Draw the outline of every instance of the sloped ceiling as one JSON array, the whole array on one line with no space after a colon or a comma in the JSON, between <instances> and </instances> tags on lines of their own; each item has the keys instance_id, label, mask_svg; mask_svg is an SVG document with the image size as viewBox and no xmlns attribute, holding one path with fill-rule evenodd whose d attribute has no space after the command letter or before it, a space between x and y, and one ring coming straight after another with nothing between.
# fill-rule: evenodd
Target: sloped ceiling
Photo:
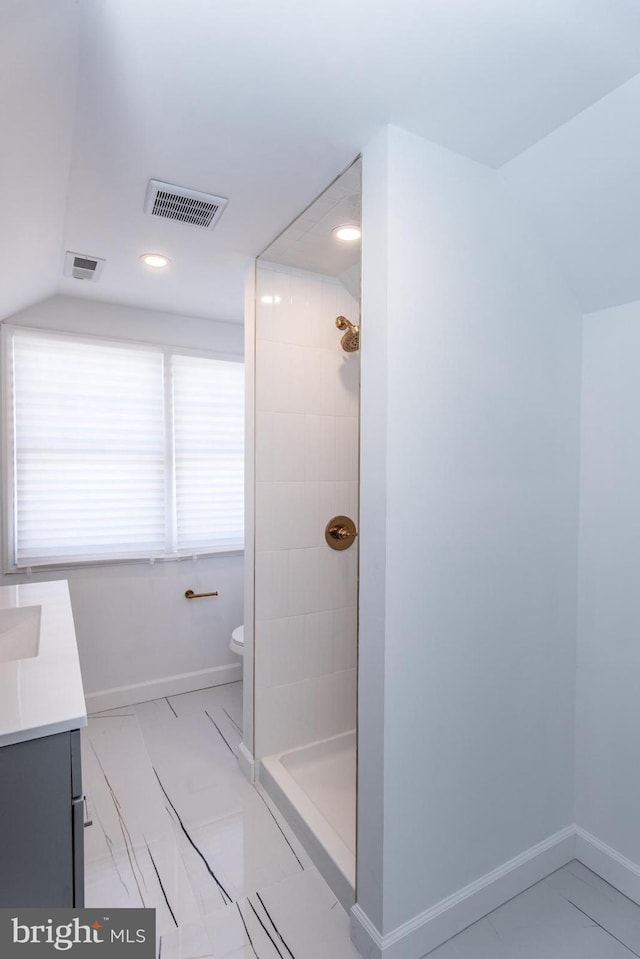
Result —
<instances>
[{"instance_id":1,"label":"sloped ceiling","mask_svg":"<svg viewBox=\"0 0 640 959\"><path fill-rule=\"evenodd\" d=\"M76 89L77 44L79 9L75 0L57 0L48 4L38 0L0 0L0 319L55 292L59 281L61 248L70 164Z\"/></svg>"},{"instance_id":2,"label":"sloped ceiling","mask_svg":"<svg viewBox=\"0 0 640 959\"><path fill-rule=\"evenodd\" d=\"M634 77L640 70L640 5L634 0L404 0L280 0L225 3L196 0L0 0L0 71L10 98L2 98L2 136L9 142L8 156L0 156L4 207L0 244L8 283L0 285L0 316L53 291L205 317L242 321L243 271L255 256L345 167L384 123L393 123L489 165L499 167L552 242L577 296L587 308L640 295L633 273L638 196L633 174L640 152L633 128L640 96ZM212 234L145 216L141 207L150 177L230 198L228 207ZM61 278L64 249L107 258L107 265L98 285ZM173 261L167 273L152 274L139 263L140 253L164 251ZM69 159L78 13L81 22L70 174ZM587 231L599 234L586 243Z\"/></svg>"},{"instance_id":3,"label":"sloped ceiling","mask_svg":"<svg viewBox=\"0 0 640 959\"><path fill-rule=\"evenodd\" d=\"M602 99L526 151L503 168L504 175L525 206L586 312L640 299L640 76L637 76Z\"/></svg>"}]
</instances>

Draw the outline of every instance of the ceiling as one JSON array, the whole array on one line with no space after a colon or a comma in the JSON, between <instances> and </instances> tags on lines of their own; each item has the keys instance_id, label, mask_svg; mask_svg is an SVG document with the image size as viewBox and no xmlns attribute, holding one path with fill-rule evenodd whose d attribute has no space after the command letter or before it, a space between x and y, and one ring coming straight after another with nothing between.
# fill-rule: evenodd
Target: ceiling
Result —
<instances>
[{"instance_id":1,"label":"ceiling","mask_svg":"<svg viewBox=\"0 0 640 959\"><path fill-rule=\"evenodd\" d=\"M1 259L0 319L56 291L195 316L242 322L245 268L363 148L382 125L390 122L501 170L549 242L585 310L640 297L639 245L640 191L638 187L640 80L640 4L635 0L349 0L243 0L243 4L189 0L0 0ZM141 208L150 177L229 198L229 205L212 233L146 216ZM98 285L62 277L62 263L65 249L107 259ZM165 252L172 260L169 271L153 274L140 264L140 253Z\"/></svg>"},{"instance_id":2,"label":"ceiling","mask_svg":"<svg viewBox=\"0 0 640 959\"><path fill-rule=\"evenodd\" d=\"M361 226L361 193L362 161L358 159L326 188L262 253L260 258L279 264L341 278L351 295L358 299L360 295L360 241L338 241L332 233L339 226Z\"/></svg>"}]
</instances>

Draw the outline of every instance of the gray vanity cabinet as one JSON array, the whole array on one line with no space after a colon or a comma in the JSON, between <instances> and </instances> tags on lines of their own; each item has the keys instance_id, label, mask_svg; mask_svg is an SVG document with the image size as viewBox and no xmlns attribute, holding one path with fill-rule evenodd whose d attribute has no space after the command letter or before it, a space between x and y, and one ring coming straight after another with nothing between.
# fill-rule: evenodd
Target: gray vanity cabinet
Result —
<instances>
[{"instance_id":1,"label":"gray vanity cabinet","mask_svg":"<svg viewBox=\"0 0 640 959\"><path fill-rule=\"evenodd\" d=\"M79 730L73 730L0 747L0 907L82 907L84 903L83 836L84 815L82 791Z\"/></svg>"}]
</instances>

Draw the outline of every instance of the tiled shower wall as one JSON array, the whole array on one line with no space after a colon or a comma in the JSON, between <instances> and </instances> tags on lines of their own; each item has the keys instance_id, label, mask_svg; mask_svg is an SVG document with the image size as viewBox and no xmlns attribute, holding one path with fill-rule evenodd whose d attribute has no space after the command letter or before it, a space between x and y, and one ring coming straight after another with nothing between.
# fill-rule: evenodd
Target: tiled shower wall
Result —
<instances>
[{"instance_id":1,"label":"tiled shower wall","mask_svg":"<svg viewBox=\"0 0 640 959\"><path fill-rule=\"evenodd\" d=\"M264 263L258 265L256 330L255 657L255 753L256 759L356 728L357 544L342 552L331 550L323 539L326 523L333 515L346 514L358 521L359 355L343 352L334 319L341 313L357 324L360 306L336 278ZM280 296L279 303L264 304L261 296Z\"/></svg>"}]
</instances>

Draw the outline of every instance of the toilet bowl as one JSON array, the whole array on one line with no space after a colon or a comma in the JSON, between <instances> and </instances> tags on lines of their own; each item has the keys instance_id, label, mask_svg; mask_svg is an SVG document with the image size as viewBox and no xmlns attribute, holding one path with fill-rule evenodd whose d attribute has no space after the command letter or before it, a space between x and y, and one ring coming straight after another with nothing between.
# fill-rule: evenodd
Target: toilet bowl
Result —
<instances>
[{"instance_id":1,"label":"toilet bowl","mask_svg":"<svg viewBox=\"0 0 640 959\"><path fill-rule=\"evenodd\" d=\"M233 630L230 643L230 649L238 655L243 656L244 652L244 626L241 625Z\"/></svg>"}]
</instances>

